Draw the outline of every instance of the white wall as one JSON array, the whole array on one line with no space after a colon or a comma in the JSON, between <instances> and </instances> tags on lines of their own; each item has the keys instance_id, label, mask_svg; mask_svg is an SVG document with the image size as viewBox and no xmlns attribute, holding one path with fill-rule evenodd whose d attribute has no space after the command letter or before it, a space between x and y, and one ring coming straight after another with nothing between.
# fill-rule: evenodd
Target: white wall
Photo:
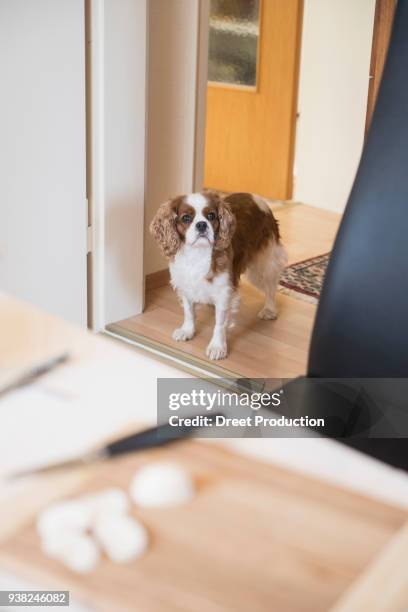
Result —
<instances>
[{"instance_id":1,"label":"white wall","mask_svg":"<svg viewBox=\"0 0 408 612\"><path fill-rule=\"evenodd\" d=\"M0 289L84 327L87 323L86 230L87 219L86 180L85 43L84 0L0 0L0 68L1 80L0 115Z\"/></svg>"},{"instance_id":2,"label":"white wall","mask_svg":"<svg viewBox=\"0 0 408 612\"><path fill-rule=\"evenodd\" d=\"M375 0L305 0L302 41L298 109L299 113L296 140L294 199L319 207L343 212L352 184L363 145L375 5Z\"/></svg>"},{"instance_id":3,"label":"white wall","mask_svg":"<svg viewBox=\"0 0 408 612\"><path fill-rule=\"evenodd\" d=\"M199 0L150 0L148 4L149 16L149 44L148 89L149 93L148 116L148 140L146 178L145 223L145 273L149 274L167 266L148 231L148 226L159 205L170 197L193 190L194 178L197 65L196 51L198 42Z\"/></svg>"}]
</instances>

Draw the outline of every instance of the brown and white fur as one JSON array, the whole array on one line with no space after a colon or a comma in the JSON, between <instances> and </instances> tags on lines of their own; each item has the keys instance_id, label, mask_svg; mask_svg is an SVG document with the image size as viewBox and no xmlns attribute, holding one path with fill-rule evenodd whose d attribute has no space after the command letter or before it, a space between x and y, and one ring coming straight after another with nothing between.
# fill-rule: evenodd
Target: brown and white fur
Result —
<instances>
[{"instance_id":1,"label":"brown and white fur","mask_svg":"<svg viewBox=\"0 0 408 612\"><path fill-rule=\"evenodd\" d=\"M205 354L211 359L224 359L227 355L227 328L239 303L238 286L241 274L245 273L249 281L265 294L265 304L257 316L262 319L275 319L277 315L275 296L281 272L287 260L285 251L281 243L278 225L266 201L260 197L249 193L237 193L222 197L215 192L204 192L176 197L160 206L150 226L150 230L168 260L172 285L179 296L184 310L184 321L181 327L174 331L173 338L178 341L188 341L195 335L194 305L198 303L215 305L215 328Z\"/></svg>"}]
</instances>

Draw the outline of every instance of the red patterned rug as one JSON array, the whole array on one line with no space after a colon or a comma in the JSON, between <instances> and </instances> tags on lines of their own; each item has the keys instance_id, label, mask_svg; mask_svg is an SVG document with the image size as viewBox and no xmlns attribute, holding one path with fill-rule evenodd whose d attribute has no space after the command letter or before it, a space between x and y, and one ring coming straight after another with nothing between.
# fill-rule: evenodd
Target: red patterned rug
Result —
<instances>
[{"instance_id":1,"label":"red patterned rug","mask_svg":"<svg viewBox=\"0 0 408 612\"><path fill-rule=\"evenodd\" d=\"M319 299L326 271L330 256L330 253L328 253L298 262L287 267L282 274L281 278L279 291L309 302L316 303Z\"/></svg>"}]
</instances>

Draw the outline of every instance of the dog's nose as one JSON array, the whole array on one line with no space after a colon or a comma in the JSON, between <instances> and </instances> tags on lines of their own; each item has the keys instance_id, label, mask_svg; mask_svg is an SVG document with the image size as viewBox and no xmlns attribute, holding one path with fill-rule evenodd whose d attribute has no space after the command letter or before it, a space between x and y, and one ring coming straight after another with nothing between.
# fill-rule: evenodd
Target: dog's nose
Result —
<instances>
[{"instance_id":1,"label":"dog's nose","mask_svg":"<svg viewBox=\"0 0 408 612\"><path fill-rule=\"evenodd\" d=\"M196 229L197 229L199 233L203 233L206 231L207 227L207 223L205 221L201 221L196 223Z\"/></svg>"}]
</instances>

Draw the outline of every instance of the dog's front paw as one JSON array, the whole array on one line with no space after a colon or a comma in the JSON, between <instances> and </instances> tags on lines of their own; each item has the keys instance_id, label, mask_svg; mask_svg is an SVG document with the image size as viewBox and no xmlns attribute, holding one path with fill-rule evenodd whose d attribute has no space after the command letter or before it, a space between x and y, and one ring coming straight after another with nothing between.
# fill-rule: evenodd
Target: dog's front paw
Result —
<instances>
[{"instance_id":1,"label":"dog's front paw","mask_svg":"<svg viewBox=\"0 0 408 612\"><path fill-rule=\"evenodd\" d=\"M194 329L182 327L175 329L172 335L173 339L177 341L187 341L193 338L194 334Z\"/></svg>"},{"instance_id":2,"label":"dog's front paw","mask_svg":"<svg viewBox=\"0 0 408 612\"><path fill-rule=\"evenodd\" d=\"M259 311L257 317L263 320L274 320L276 319L278 314L276 310L266 307L265 307L260 311Z\"/></svg>"},{"instance_id":3,"label":"dog's front paw","mask_svg":"<svg viewBox=\"0 0 408 612\"><path fill-rule=\"evenodd\" d=\"M223 359L227 357L227 343L217 342L211 341L206 350L206 354L209 359L214 360L218 360Z\"/></svg>"}]
</instances>

